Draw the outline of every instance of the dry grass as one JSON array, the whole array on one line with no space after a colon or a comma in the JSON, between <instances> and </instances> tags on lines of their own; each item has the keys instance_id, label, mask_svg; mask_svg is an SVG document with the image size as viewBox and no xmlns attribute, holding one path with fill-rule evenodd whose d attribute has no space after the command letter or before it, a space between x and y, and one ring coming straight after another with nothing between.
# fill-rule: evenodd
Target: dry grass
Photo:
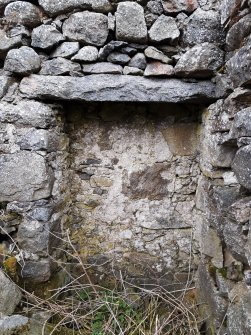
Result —
<instances>
[{"instance_id":1,"label":"dry grass","mask_svg":"<svg viewBox=\"0 0 251 335\"><path fill-rule=\"evenodd\" d=\"M70 334L97 335L194 335L200 334L199 330L198 313L194 296L194 289L187 283L184 289L171 292L159 286L153 289L149 289L127 282L120 273L120 278L116 278L116 285L112 289L98 285L93 283L89 273L90 267L83 263L81 257L70 240L69 235L67 235L67 240L63 243L67 243L71 250L68 254L76 265L81 268L81 276L75 277L67 271L67 267L62 266L67 273L69 280L67 284L51 292L51 297L45 300L38 297L24 290L26 311L29 315L36 311L41 311L49 313L50 317L43 325L42 335L48 334L48 329L47 324L53 325L50 329L49 334L64 334L66 329L71 330Z\"/></svg>"}]
</instances>

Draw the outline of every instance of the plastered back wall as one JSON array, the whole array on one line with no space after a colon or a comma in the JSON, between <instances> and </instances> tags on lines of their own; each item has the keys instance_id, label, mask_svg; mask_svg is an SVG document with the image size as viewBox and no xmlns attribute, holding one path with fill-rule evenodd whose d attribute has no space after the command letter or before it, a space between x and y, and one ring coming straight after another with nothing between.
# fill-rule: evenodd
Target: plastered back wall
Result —
<instances>
[{"instance_id":1,"label":"plastered back wall","mask_svg":"<svg viewBox=\"0 0 251 335\"><path fill-rule=\"evenodd\" d=\"M127 276L153 283L162 277L162 283L166 285L172 283L174 274L184 280L189 269L189 264L193 262L191 251L193 247L193 229L196 225L195 195L199 173L198 158L199 122L200 114L197 107L191 106L160 104L143 105L129 104L100 104L96 105L76 105L77 112L71 105L68 114L72 181L71 179L72 201L70 212L72 216L72 238L87 261L107 264L98 270L103 273L118 268Z\"/></svg>"}]
</instances>

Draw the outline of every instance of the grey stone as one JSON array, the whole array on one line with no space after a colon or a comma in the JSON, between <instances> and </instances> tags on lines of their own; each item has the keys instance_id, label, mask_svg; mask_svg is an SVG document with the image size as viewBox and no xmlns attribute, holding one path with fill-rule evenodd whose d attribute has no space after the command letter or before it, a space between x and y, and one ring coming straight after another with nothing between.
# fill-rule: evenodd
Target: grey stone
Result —
<instances>
[{"instance_id":1,"label":"grey stone","mask_svg":"<svg viewBox=\"0 0 251 335\"><path fill-rule=\"evenodd\" d=\"M233 124L230 131L229 136L232 140L233 137L234 139L242 137L251 137L251 124L250 120L251 112L251 106L240 111L235 115Z\"/></svg>"},{"instance_id":2,"label":"grey stone","mask_svg":"<svg viewBox=\"0 0 251 335\"><path fill-rule=\"evenodd\" d=\"M229 300L232 302L230 303L227 311L227 315L229 334L234 335L246 334L249 335L251 334L250 327L251 317L250 298L251 300L250 290L245 283L239 281L231 291L229 295Z\"/></svg>"},{"instance_id":3,"label":"grey stone","mask_svg":"<svg viewBox=\"0 0 251 335\"><path fill-rule=\"evenodd\" d=\"M236 154L232 164L232 168L240 184L246 188L250 190L251 190L251 145L247 145L239 149Z\"/></svg>"},{"instance_id":4,"label":"grey stone","mask_svg":"<svg viewBox=\"0 0 251 335\"><path fill-rule=\"evenodd\" d=\"M147 65L146 58L144 54L142 53L137 53L130 61L128 65L129 67L133 67L138 68L142 70L146 70L145 69Z\"/></svg>"},{"instance_id":5,"label":"grey stone","mask_svg":"<svg viewBox=\"0 0 251 335\"><path fill-rule=\"evenodd\" d=\"M156 14L151 13L147 13L145 14L145 18L146 24L148 29L152 28L151 27L158 18L159 16Z\"/></svg>"},{"instance_id":6,"label":"grey stone","mask_svg":"<svg viewBox=\"0 0 251 335\"><path fill-rule=\"evenodd\" d=\"M154 14L161 15L163 12L163 6L161 0L150 0L147 4L147 8L150 12Z\"/></svg>"},{"instance_id":7,"label":"grey stone","mask_svg":"<svg viewBox=\"0 0 251 335\"><path fill-rule=\"evenodd\" d=\"M139 43L147 43L147 29L145 20L144 15L144 10L138 3L126 1L118 4L116 15L115 13L116 19L116 36L118 40Z\"/></svg>"},{"instance_id":8,"label":"grey stone","mask_svg":"<svg viewBox=\"0 0 251 335\"><path fill-rule=\"evenodd\" d=\"M145 77L160 76L170 77L171 76L174 74L174 70L172 66L167 64L164 64L160 62L156 61L147 64L144 74Z\"/></svg>"},{"instance_id":9,"label":"grey stone","mask_svg":"<svg viewBox=\"0 0 251 335\"><path fill-rule=\"evenodd\" d=\"M162 3L165 13L169 14L183 12L183 11L189 13L193 12L198 6L198 2L195 0L190 1L184 0L162 0Z\"/></svg>"},{"instance_id":10,"label":"grey stone","mask_svg":"<svg viewBox=\"0 0 251 335\"><path fill-rule=\"evenodd\" d=\"M73 57L72 56L72 60L76 61L85 62L93 62L97 61L98 57L98 50L96 47L92 46L86 46L82 48L81 48L77 54Z\"/></svg>"},{"instance_id":11,"label":"grey stone","mask_svg":"<svg viewBox=\"0 0 251 335\"><path fill-rule=\"evenodd\" d=\"M23 268L22 269L22 278L27 281L31 281L37 283L41 283L46 282L50 279L51 275L51 268L50 261L47 259L43 259L39 261L26 261Z\"/></svg>"},{"instance_id":12,"label":"grey stone","mask_svg":"<svg viewBox=\"0 0 251 335\"><path fill-rule=\"evenodd\" d=\"M118 52L112 52L112 54L111 52L107 58L107 61L113 63L117 64L124 65L128 63L130 61L131 57L125 54Z\"/></svg>"},{"instance_id":13,"label":"grey stone","mask_svg":"<svg viewBox=\"0 0 251 335\"><path fill-rule=\"evenodd\" d=\"M115 31L115 21L116 23L115 19L115 16L110 13L108 13L108 27L109 31Z\"/></svg>"},{"instance_id":14,"label":"grey stone","mask_svg":"<svg viewBox=\"0 0 251 335\"><path fill-rule=\"evenodd\" d=\"M11 78L3 75L4 76L0 76L0 99L5 95L12 81Z\"/></svg>"},{"instance_id":15,"label":"grey stone","mask_svg":"<svg viewBox=\"0 0 251 335\"><path fill-rule=\"evenodd\" d=\"M64 0L63 2L60 0L53 0L55 1L47 0L39 0L39 5L43 7L43 8L49 15L54 16L55 16L61 13L66 13L76 9L91 9L98 12L102 12L106 13L112 10L109 0Z\"/></svg>"},{"instance_id":16,"label":"grey stone","mask_svg":"<svg viewBox=\"0 0 251 335\"><path fill-rule=\"evenodd\" d=\"M133 48L129 46L124 46L126 47L122 47L119 51L122 53L129 55L130 57L134 56L137 52L137 49Z\"/></svg>"},{"instance_id":17,"label":"grey stone","mask_svg":"<svg viewBox=\"0 0 251 335\"><path fill-rule=\"evenodd\" d=\"M152 59L161 61L163 63L168 64L172 63L172 60L161 51L154 47L150 46L146 48L144 52L146 57Z\"/></svg>"},{"instance_id":18,"label":"grey stone","mask_svg":"<svg viewBox=\"0 0 251 335\"><path fill-rule=\"evenodd\" d=\"M230 218L230 219L238 224L244 224L248 222L250 220L251 216L251 197L246 197L234 203L229 207L228 212L228 218Z\"/></svg>"},{"instance_id":19,"label":"grey stone","mask_svg":"<svg viewBox=\"0 0 251 335\"><path fill-rule=\"evenodd\" d=\"M27 317L20 315L13 315L11 316L5 316L0 318L0 335L28 335L30 327L29 320Z\"/></svg>"},{"instance_id":20,"label":"grey stone","mask_svg":"<svg viewBox=\"0 0 251 335\"><path fill-rule=\"evenodd\" d=\"M99 62L101 63L83 65L82 69L84 74L122 74L123 70L123 68L119 65L106 62Z\"/></svg>"},{"instance_id":21,"label":"grey stone","mask_svg":"<svg viewBox=\"0 0 251 335\"><path fill-rule=\"evenodd\" d=\"M7 36L5 31L4 30L0 30L0 59L5 58L6 55L9 50L13 48L18 47L22 45L22 36L20 35L12 37L9 37Z\"/></svg>"},{"instance_id":22,"label":"grey stone","mask_svg":"<svg viewBox=\"0 0 251 335\"><path fill-rule=\"evenodd\" d=\"M4 65L4 69L7 71L17 74L25 76L35 72L38 72L41 66L41 62L39 56L32 48L24 46L22 48L10 50L7 55Z\"/></svg>"},{"instance_id":23,"label":"grey stone","mask_svg":"<svg viewBox=\"0 0 251 335\"><path fill-rule=\"evenodd\" d=\"M49 132L48 130L40 129L32 129L27 132L19 139L17 143L23 151L24 150L46 150L49 152L58 150L57 149L59 140L57 134L53 132Z\"/></svg>"},{"instance_id":24,"label":"grey stone","mask_svg":"<svg viewBox=\"0 0 251 335\"><path fill-rule=\"evenodd\" d=\"M224 59L224 52L213 44L209 43L203 43L200 45L195 46L190 49L184 54L183 54L178 62L175 67L175 74L178 76L184 77L205 78L213 76L216 71L223 65Z\"/></svg>"},{"instance_id":25,"label":"grey stone","mask_svg":"<svg viewBox=\"0 0 251 335\"><path fill-rule=\"evenodd\" d=\"M166 42L171 43L171 44L176 42L180 35L180 32L177 26L176 22L174 18L163 15L161 15L155 22L152 26L149 32L149 40L154 43L161 43Z\"/></svg>"},{"instance_id":26,"label":"grey stone","mask_svg":"<svg viewBox=\"0 0 251 335\"><path fill-rule=\"evenodd\" d=\"M53 184L53 177L45 162L44 158L37 154L25 151L14 154L5 154L1 155L0 160L1 173L0 178L0 201L32 201L50 197Z\"/></svg>"},{"instance_id":27,"label":"grey stone","mask_svg":"<svg viewBox=\"0 0 251 335\"><path fill-rule=\"evenodd\" d=\"M46 222L50 220L52 213L53 209L49 207L39 207L35 208L29 212L29 216L32 217L30 218L38 221Z\"/></svg>"},{"instance_id":28,"label":"grey stone","mask_svg":"<svg viewBox=\"0 0 251 335\"><path fill-rule=\"evenodd\" d=\"M221 3L220 14L221 12L221 21L222 25L226 25L228 20L236 15L239 10L240 5L240 1L238 0L223 0Z\"/></svg>"},{"instance_id":29,"label":"grey stone","mask_svg":"<svg viewBox=\"0 0 251 335\"><path fill-rule=\"evenodd\" d=\"M63 36L57 29L50 25L41 25L33 30L32 35L32 41L31 45L36 48L45 49L49 49L55 46L60 42L64 41L65 38Z\"/></svg>"},{"instance_id":30,"label":"grey stone","mask_svg":"<svg viewBox=\"0 0 251 335\"><path fill-rule=\"evenodd\" d=\"M18 125L25 125L32 126L38 128L47 128L51 126L55 125L56 120L55 119L55 113L51 107L47 104L40 102L36 101L22 100L16 105L9 104L3 103L0 104L0 122L15 123Z\"/></svg>"},{"instance_id":31,"label":"grey stone","mask_svg":"<svg viewBox=\"0 0 251 335\"><path fill-rule=\"evenodd\" d=\"M233 57L226 62L226 72L232 83L233 88L250 84L251 82L250 73L249 69L251 68L251 57L249 57L250 53L251 43L251 36L247 41L245 45L236 52Z\"/></svg>"},{"instance_id":32,"label":"grey stone","mask_svg":"<svg viewBox=\"0 0 251 335\"><path fill-rule=\"evenodd\" d=\"M224 43L225 39L222 27L221 26L219 13L215 11L211 10L207 11L203 11L203 10L199 8L189 17L184 30L182 40L185 45L194 46L192 45L200 44L205 42L214 43L220 45Z\"/></svg>"},{"instance_id":33,"label":"grey stone","mask_svg":"<svg viewBox=\"0 0 251 335\"><path fill-rule=\"evenodd\" d=\"M38 26L41 22L41 21L43 14L41 10L36 6L28 2L24 1L17 1L10 3L5 9L4 14L7 20L11 23L15 24L19 24L30 27L34 27Z\"/></svg>"},{"instance_id":34,"label":"grey stone","mask_svg":"<svg viewBox=\"0 0 251 335\"><path fill-rule=\"evenodd\" d=\"M58 46L50 55L51 58L60 57L66 58L70 58L76 54L79 50L80 49L79 42L64 42Z\"/></svg>"},{"instance_id":35,"label":"grey stone","mask_svg":"<svg viewBox=\"0 0 251 335\"><path fill-rule=\"evenodd\" d=\"M23 220L20 225L18 230L17 239L19 245L21 249L28 253L35 254L41 256L46 256L48 252L49 243L50 235L50 231L47 223L41 222L34 220Z\"/></svg>"},{"instance_id":36,"label":"grey stone","mask_svg":"<svg viewBox=\"0 0 251 335\"><path fill-rule=\"evenodd\" d=\"M104 61L106 60L110 53L128 45L128 43L127 42L119 41L112 41L99 50L99 60Z\"/></svg>"},{"instance_id":37,"label":"grey stone","mask_svg":"<svg viewBox=\"0 0 251 335\"><path fill-rule=\"evenodd\" d=\"M209 81L190 82L186 82L176 79L150 79L139 77L135 77L116 75L93 75L86 77L80 78L31 75L32 76L24 78L21 82L20 87L21 92L24 96L32 98L89 101L136 101L183 102L202 102L204 103L215 100L215 87L213 83ZM83 68L88 67L90 72L95 67L102 63L98 63L93 65L84 65ZM105 68L107 63L103 63ZM120 65L111 65L114 67Z\"/></svg>"},{"instance_id":38,"label":"grey stone","mask_svg":"<svg viewBox=\"0 0 251 335\"><path fill-rule=\"evenodd\" d=\"M108 18L103 14L90 12L85 10L84 12L80 12L72 14L63 24L63 33L65 37L72 41L78 41L85 44L89 44L95 46L103 46L107 39L109 31L108 28Z\"/></svg>"},{"instance_id":39,"label":"grey stone","mask_svg":"<svg viewBox=\"0 0 251 335\"><path fill-rule=\"evenodd\" d=\"M76 72L81 72L81 67L80 65L69 60L64 58L59 57L51 60L46 61L42 63L42 67L39 73L39 74L44 75L63 75L70 74Z\"/></svg>"},{"instance_id":40,"label":"grey stone","mask_svg":"<svg viewBox=\"0 0 251 335\"><path fill-rule=\"evenodd\" d=\"M19 303L20 303L22 295L21 292L15 283L14 283L6 276L2 270L0 270L0 314L7 315L12 315L14 311Z\"/></svg>"},{"instance_id":41,"label":"grey stone","mask_svg":"<svg viewBox=\"0 0 251 335\"><path fill-rule=\"evenodd\" d=\"M230 51L237 49L241 46L245 38L246 37L251 34L251 14L248 14L242 18L230 28L227 34L226 39L226 48L229 52Z\"/></svg>"},{"instance_id":42,"label":"grey stone","mask_svg":"<svg viewBox=\"0 0 251 335\"><path fill-rule=\"evenodd\" d=\"M136 67L125 66L123 70L123 74L126 75L142 75L144 74L143 70L140 69Z\"/></svg>"}]
</instances>

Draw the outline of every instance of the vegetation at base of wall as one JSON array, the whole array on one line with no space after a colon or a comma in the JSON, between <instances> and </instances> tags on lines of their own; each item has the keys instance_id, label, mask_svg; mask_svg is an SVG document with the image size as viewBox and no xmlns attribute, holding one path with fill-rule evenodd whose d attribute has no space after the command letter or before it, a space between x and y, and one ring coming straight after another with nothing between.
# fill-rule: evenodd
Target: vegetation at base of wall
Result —
<instances>
[{"instance_id":1,"label":"vegetation at base of wall","mask_svg":"<svg viewBox=\"0 0 251 335\"><path fill-rule=\"evenodd\" d=\"M140 286L127 281L123 278L121 273L113 279L113 288L94 283L90 275L91 266L84 264L79 254L69 240L72 251L71 256L74 261L74 266L81 267L81 275L73 275L74 271L70 271L66 264L62 264L63 269L67 274L68 282L52 292L50 297L46 299L38 298L35 294L22 289L25 297L23 304L26 315L33 318L35 314L43 314L47 316L45 321L40 324L42 335L72 334L79 335L190 335L200 335L199 329L202 322L199 317L194 290L189 280L185 288L171 292L159 286L149 288Z\"/></svg>"}]
</instances>

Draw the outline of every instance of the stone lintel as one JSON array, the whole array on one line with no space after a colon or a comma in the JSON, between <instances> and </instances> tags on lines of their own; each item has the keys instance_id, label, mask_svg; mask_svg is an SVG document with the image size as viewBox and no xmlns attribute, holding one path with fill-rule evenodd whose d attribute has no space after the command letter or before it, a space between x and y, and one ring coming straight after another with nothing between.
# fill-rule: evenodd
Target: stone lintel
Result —
<instances>
[{"instance_id":1,"label":"stone lintel","mask_svg":"<svg viewBox=\"0 0 251 335\"><path fill-rule=\"evenodd\" d=\"M94 102L110 101L113 102L155 102L178 103L195 103L206 104L216 100L215 85L210 81L205 80L191 81L190 82L178 79L153 78L149 78L127 75L94 74L82 77L58 76L52 76L32 75L23 79L20 85L20 91L26 98L47 100L46 99L85 101Z\"/></svg>"}]
</instances>

